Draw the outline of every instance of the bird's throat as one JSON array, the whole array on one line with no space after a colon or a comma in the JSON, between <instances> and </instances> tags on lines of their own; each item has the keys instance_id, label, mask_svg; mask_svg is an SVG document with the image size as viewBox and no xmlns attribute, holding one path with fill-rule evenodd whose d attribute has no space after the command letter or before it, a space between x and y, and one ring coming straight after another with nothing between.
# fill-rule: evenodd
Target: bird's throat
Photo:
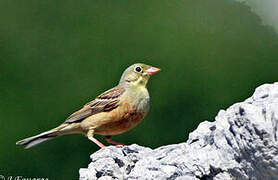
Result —
<instances>
[{"instance_id":1,"label":"bird's throat","mask_svg":"<svg viewBox=\"0 0 278 180\"><path fill-rule=\"evenodd\" d=\"M129 89L128 93L132 99L131 101L133 105L137 108L137 110L144 113L148 112L149 108L149 103L150 99L148 91L146 87L144 86L136 86L134 87Z\"/></svg>"}]
</instances>

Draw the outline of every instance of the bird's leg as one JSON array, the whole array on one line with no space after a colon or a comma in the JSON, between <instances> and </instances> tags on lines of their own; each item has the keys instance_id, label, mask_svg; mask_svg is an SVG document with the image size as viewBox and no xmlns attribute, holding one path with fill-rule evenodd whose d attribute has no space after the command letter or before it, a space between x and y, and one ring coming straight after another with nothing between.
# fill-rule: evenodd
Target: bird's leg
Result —
<instances>
[{"instance_id":1,"label":"bird's leg","mask_svg":"<svg viewBox=\"0 0 278 180\"><path fill-rule=\"evenodd\" d=\"M111 139L111 136L106 136L106 141L111 144L115 144L117 146L122 145L120 146L125 146L125 144L114 141Z\"/></svg>"},{"instance_id":2,"label":"bird's leg","mask_svg":"<svg viewBox=\"0 0 278 180\"><path fill-rule=\"evenodd\" d=\"M92 141L100 147L103 148L107 146L104 145L99 141L97 139L93 137L94 131L93 129L90 129L87 134L88 139Z\"/></svg>"}]
</instances>

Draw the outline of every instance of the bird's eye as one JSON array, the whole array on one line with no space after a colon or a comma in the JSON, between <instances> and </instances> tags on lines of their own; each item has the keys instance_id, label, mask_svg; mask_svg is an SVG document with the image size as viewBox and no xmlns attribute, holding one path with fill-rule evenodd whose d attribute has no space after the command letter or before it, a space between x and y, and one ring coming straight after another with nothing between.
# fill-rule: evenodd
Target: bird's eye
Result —
<instances>
[{"instance_id":1,"label":"bird's eye","mask_svg":"<svg viewBox=\"0 0 278 180\"><path fill-rule=\"evenodd\" d=\"M134 69L138 72L141 72L142 71L141 67L137 66L139 67L137 67Z\"/></svg>"}]
</instances>

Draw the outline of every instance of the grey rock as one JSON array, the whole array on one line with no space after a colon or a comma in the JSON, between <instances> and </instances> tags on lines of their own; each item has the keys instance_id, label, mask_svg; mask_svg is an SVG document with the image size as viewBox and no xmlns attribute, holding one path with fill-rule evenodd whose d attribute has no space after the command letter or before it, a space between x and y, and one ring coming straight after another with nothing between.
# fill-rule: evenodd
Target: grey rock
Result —
<instances>
[{"instance_id":1,"label":"grey rock","mask_svg":"<svg viewBox=\"0 0 278 180\"><path fill-rule=\"evenodd\" d=\"M183 180L181 179L192 180L224 180L234 179L245 180L271 180L278 179L278 145L277 141L278 131L278 83L266 84L257 88L252 96L243 102L234 104L225 111L221 109L213 122L206 121L201 123L196 130L191 133L187 142L160 147L156 149L152 149L140 146L135 144L118 148L111 146L100 150L91 155L92 161L87 168L81 168L79 172L81 180L88 180L99 179L103 180L110 179L161 179L165 180L172 179Z\"/></svg>"}]
</instances>

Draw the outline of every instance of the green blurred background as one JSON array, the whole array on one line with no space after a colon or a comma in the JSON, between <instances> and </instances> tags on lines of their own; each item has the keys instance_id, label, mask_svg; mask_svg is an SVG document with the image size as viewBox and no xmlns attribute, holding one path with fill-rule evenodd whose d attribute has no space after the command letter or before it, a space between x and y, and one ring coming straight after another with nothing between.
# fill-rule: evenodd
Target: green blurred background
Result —
<instances>
[{"instance_id":1,"label":"green blurred background","mask_svg":"<svg viewBox=\"0 0 278 180\"><path fill-rule=\"evenodd\" d=\"M82 1L68 0L64 1L36 0L23 1L19 0L1 0L0 5L0 147L0 174L5 176L46 177L53 179L77 179L79 168L86 167L90 161L89 155L100 149L81 135L71 135L58 138L27 150L15 145L16 141L39 133L59 125L73 112L102 92L116 85L124 69L135 62L142 62L162 68L161 72L153 76L148 87L151 97L151 108L147 117L135 128L128 132L114 137L113 139L126 144L134 143L153 148L163 145L184 142L190 132L197 128L198 124L205 120L213 121L220 109L225 109L236 102L242 101L251 95L256 87L264 83L277 81L278 53L278 37L275 31L275 25L271 26L271 21L264 24L264 18L246 3L229 0L159 0L130 0L86 0ZM103 137L96 137L103 141Z\"/></svg>"}]
</instances>

